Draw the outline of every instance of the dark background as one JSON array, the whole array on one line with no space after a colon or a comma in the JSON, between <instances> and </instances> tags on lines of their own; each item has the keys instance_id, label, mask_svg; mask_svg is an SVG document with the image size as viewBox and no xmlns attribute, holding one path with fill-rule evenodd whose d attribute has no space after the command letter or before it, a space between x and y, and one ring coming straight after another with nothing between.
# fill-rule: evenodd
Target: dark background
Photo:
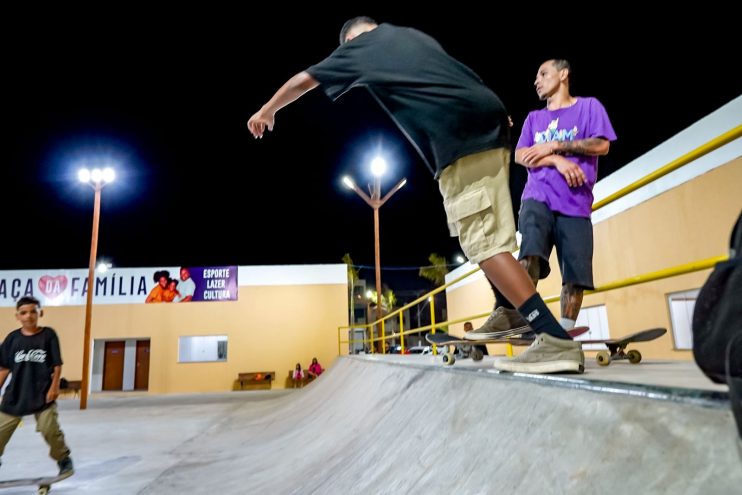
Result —
<instances>
[{"instance_id":1,"label":"dark background","mask_svg":"<svg viewBox=\"0 0 742 495\"><path fill-rule=\"evenodd\" d=\"M381 239L384 279L395 291L428 286L416 273L432 251L452 259L459 251L456 239L449 238L437 184L406 141L363 91L352 92L333 104L317 89L277 114L275 131L255 142L244 123L288 77L325 57L336 47L341 23L356 15L370 15L378 20L416 27L435 37L449 53L474 69L504 101L515 122L513 145L528 111L540 107L533 85L537 68L548 57L568 58L573 66L572 94L598 97L606 108L619 138L600 162L601 179L741 94L738 45L731 16L691 13L674 23L626 12L628 19L619 19L616 12L541 11L530 5L500 17L486 16L465 4L413 13L381 8L280 13L223 10L139 11L126 4L111 4L107 11L47 12L42 20L33 13L5 20L19 32L5 32L4 88L0 209L5 219L5 240L0 245L0 269L77 268L88 266L93 191L75 179L79 165L114 161L119 178L103 190L99 256L121 267L338 263L346 252L361 266L374 265L372 209L340 184L340 176L349 173L360 185L369 182L368 159L380 147L391 160L382 193L404 176L409 183L381 208ZM512 193L516 208L527 175L521 166L512 165ZM373 270L362 268L361 276L373 280Z\"/></svg>"}]
</instances>

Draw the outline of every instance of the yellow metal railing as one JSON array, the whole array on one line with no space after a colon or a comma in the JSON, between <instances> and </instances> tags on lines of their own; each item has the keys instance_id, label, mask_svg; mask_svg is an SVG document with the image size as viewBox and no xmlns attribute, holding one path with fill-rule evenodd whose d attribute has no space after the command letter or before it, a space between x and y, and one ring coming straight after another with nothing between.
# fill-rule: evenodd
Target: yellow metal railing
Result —
<instances>
[{"instance_id":1,"label":"yellow metal railing","mask_svg":"<svg viewBox=\"0 0 742 495\"><path fill-rule=\"evenodd\" d=\"M594 204L592 210L594 211L642 187L647 184L656 180L685 165L714 150L742 136L742 124L674 160L666 165L631 184L619 190Z\"/></svg>"},{"instance_id":2,"label":"yellow metal railing","mask_svg":"<svg viewBox=\"0 0 742 495\"><path fill-rule=\"evenodd\" d=\"M434 310L434 295L470 276L480 270L478 266L464 274L375 321L368 324L338 327L338 353L342 354L342 345L363 342L373 353L373 342L400 337L400 353L405 354L404 336L429 330L434 334L437 328L470 320L490 316L490 311L448 321L436 322ZM607 205L734 140L742 136L742 125L739 125L676 159L666 165L595 203L592 209L594 211ZM716 264L728 259L728 255L721 255L668 268L616 281L597 287L593 290L585 291L585 295L612 290L712 268ZM425 300L430 298L431 325L404 330L403 325L403 312ZM341 333L342 329L363 328L369 329L369 338L361 340L342 340ZM399 332L387 337L384 331L384 321L399 314ZM381 325L380 336L374 338L370 329L377 324ZM543 298L546 303L559 301L560 294ZM508 355L512 355L512 346L508 343L507 350ZM435 345L432 352L437 352ZM385 352L384 344L381 352Z\"/></svg>"},{"instance_id":3,"label":"yellow metal railing","mask_svg":"<svg viewBox=\"0 0 742 495\"><path fill-rule=\"evenodd\" d=\"M593 290L585 290L584 295L592 294L649 282L702 270L714 267L718 263L728 260L728 255L721 255L664 269L620 280L597 287ZM545 303L560 301L560 295L555 295L544 298Z\"/></svg>"}]
</instances>

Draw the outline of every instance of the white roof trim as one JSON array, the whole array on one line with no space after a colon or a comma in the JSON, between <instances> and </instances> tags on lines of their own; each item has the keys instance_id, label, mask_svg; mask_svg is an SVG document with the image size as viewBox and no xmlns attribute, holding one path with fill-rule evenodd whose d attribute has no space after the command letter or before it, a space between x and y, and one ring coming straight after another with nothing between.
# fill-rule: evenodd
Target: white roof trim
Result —
<instances>
[{"instance_id":1,"label":"white roof trim","mask_svg":"<svg viewBox=\"0 0 742 495\"><path fill-rule=\"evenodd\" d=\"M315 265L274 265L238 266L238 286L270 286L293 285L312 285L335 284L347 285L347 264L319 264Z\"/></svg>"},{"instance_id":2,"label":"white roof trim","mask_svg":"<svg viewBox=\"0 0 742 495\"><path fill-rule=\"evenodd\" d=\"M642 178L683 155L719 136L742 123L742 95L692 125L597 183L594 189L595 202L599 201ZM593 225L598 223L693 179L709 171L724 165L742 155L742 138L738 138L665 176L599 209L592 214Z\"/></svg>"}]
</instances>

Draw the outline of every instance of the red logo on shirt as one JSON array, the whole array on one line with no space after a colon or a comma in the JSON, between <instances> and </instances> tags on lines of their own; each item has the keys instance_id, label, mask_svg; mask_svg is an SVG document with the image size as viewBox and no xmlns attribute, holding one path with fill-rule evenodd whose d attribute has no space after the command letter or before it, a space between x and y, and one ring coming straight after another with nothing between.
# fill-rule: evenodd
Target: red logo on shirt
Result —
<instances>
[{"instance_id":1,"label":"red logo on shirt","mask_svg":"<svg viewBox=\"0 0 742 495\"><path fill-rule=\"evenodd\" d=\"M63 293L68 283L67 276L61 275L55 277L44 275L39 280L39 289L47 298L54 299Z\"/></svg>"}]
</instances>

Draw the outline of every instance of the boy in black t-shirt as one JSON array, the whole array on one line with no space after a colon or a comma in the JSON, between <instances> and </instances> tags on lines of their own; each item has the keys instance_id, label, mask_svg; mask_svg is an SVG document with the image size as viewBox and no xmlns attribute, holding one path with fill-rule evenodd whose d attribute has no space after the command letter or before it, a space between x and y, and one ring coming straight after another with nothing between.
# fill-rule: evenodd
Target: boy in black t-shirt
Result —
<instances>
[{"instance_id":1,"label":"boy in black t-shirt","mask_svg":"<svg viewBox=\"0 0 742 495\"><path fill-rule=\"evenodd\" d=\"M7 388L0 404L0 457L23 416L32 414L36 417L37 428L50 447L50 456L58 462L60 476L71 476L74 472L70 451L65 442L64 435L59 426L56 400L59 394L62 362L58 338L54 330L49 327L39 327L38 320L43 314L38 300L34 297L24 296L18 300L16 316L22 327L9 333L0 346L0 389L10 373L12 375L11 382Z\"/></svg>"}]
</instances>

